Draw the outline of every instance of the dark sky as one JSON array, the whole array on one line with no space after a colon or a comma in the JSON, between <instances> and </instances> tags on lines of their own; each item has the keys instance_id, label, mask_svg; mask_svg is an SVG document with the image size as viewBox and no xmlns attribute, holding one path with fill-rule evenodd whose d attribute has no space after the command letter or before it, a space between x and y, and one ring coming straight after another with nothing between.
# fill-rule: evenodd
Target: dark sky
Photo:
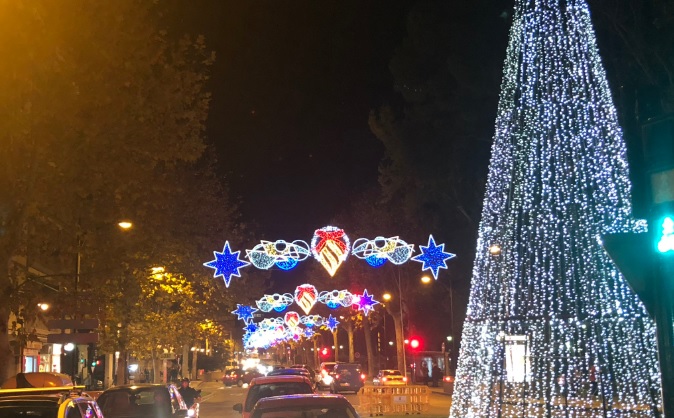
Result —
<instances>
[{"instance_id":1,"label":"dark sky","mask_svg":"<svg viewBox=\"0 0 674 418\"><path fill-rule=\"evenodd\" d=\"M387 65L404 35L405 18L413 1L232 1L200 0L189 2L189 9L183 12L183 22L191 32L205 34L208 47L216 51L217 60L212 72L213 97L207 132L210 141L216 144L223 173L227 175L234 193L242 198L242 212L246 221L258 224L265 239L310 239L314 230L327 224L345 199L377 181L377 165L383 154L383 146L371 133L368 126L368 113L390 99L393 94L392 79Z\"/></svg>"}]
</instances>

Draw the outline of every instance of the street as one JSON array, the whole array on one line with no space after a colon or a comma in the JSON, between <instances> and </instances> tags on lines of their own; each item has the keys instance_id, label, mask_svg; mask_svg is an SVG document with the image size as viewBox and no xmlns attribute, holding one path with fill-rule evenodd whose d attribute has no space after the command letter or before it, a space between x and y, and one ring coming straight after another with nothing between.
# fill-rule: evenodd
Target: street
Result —
<instances>
[{"instance_id":1,"label":"street","mask_svg":"<svg viewBox=\"0 0 674 418\"><path fill-rule=\"evenodd\" d=\"M202 401L200 407L200 418L237 418L241 415L233 410L232 406L237 403L243 402L246 389L237 387L226 387L220 382L194 382L193 386L202 390ZM448 417L451 397L445 394L441 394L437 388L430 396L430 410L422 414L426 416ZM344 395L354 406L358 412L358 395L350 393ZM360 414L364 417L368 414Z\"/></svg>"}]
</instances>

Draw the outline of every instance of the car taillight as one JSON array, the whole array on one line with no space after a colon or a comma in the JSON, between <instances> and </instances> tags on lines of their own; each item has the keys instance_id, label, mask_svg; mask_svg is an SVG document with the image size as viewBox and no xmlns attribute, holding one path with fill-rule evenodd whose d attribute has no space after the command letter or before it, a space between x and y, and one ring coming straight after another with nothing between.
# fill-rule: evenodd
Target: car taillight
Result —
<instances>
[{"instance_id":1,"label":"car taillight","mask_svg":"<svg viewBox=\"0 0 674 418\"><path fill-rule=\"evenodd\" d=\"M381 381L382 379L382 382L386 382L387 380L387 378L386 377L382 377Z\"/></svg>"},{"instance_id":2,"label":"car taillight","mask_svg":"<svg viewBox=\"0 0 674 418\"><path fill-rule=\"evenodd\" d=\"M407 377L403 377L402 381L403 379L403 382L407 382L408 378L407 380Z\"/></svg>"},{"instance_id":3,"label":"car taillight","mask_svg":"<svg viewBox=\"0 0 674 418\"><path fill-rule=\"evenodd\" d=\"M365 380L366 376L365 374L361 374L361 376L360 374L361 380Z\"/></svg>"},{"instance_id":4,"label":"car taillight","mask_svg":"<svg viewBox=\"0 0 674 418\"><path fill-rule=\"evenodd\" d=\"M337 374L333 377L337 380L339 380L340 377L339 374Z\"/></svg>"}]
</instances>

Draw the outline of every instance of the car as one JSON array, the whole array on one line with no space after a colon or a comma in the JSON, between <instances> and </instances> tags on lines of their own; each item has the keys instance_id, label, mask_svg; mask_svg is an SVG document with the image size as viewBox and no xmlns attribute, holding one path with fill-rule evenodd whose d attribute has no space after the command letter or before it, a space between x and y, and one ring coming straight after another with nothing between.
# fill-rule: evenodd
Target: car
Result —
<instances>
[{"instance_id":1,"label":"car","mask_svg":"<svg viewBox=\"0 0 674 418\"><path fill-rule=\"evenodd\" d=\"M352 391L357 393L364 385L365 376L361 369L361 365L357 363L337 363L333 370L332 377L332 381L330 384L330 393L337 393L347 391Z\"/></svg>"},{"instance_id":2,"label":"car","mask_svg":"<svg viewBox=\"0 0 674 418\"><path fill-rule=\"evenodd\" d=\"M198 417L198 408L188 408L178 390L174 385L152 384L138 384L136 385L123 385L110 388L104 391L98 398L98 404L102 410L105 418L115 418L122 417L126 418L157 417Z\"/></svg>"},{"instance_id":3,"label":"car","mask_svg":"<svg viewBox=\"0 0 674 418\"><path fill-rule=\"evenodd\" d=\"M373 379L373 385L378 386L384 386L407 385L407 377L403 376L401 371L392 369L384 369L379 371L377 375Z\"/></svg>"},{"instance_id":4,"label":"car","mask_svg":"<svg viewBox=\"0 0 674 418\"><path fill-rule=\"evenodd\" d=\"M18 389L0 389L0 416L9 418L20 417L63 418L78 417L103 418L101 410L94 399L79 392L77 388L70 386L61 387L26 388Z\"/></svg>"},{"instance_id":5,"label":"car","mask_svg":"<svg viewBox=\"0 0 674 418\"><path fill-rule=\"evenodd\" d=\"M311 380L312 380L312 376L308 370L300 368L286 368L282 369L278 369L270 371L267 376L290 375L295 375L304 376Z\"/></svg>"},{"instance_id":6,"label":"car","mask_svg":"<svg viewBox=\"0 0 674 418\"><path fill-rule=\"evenodd\" d=\"M249 418L252 410L258 400L266 397L299 394L309 394L314 393L313 384L307 377L295 375L281 375L277 376L268 376L256 378L252 380L244 398L244 402L235 404L232 409L241 413L243 418Z\"/></svg>"},{"instance_id":7,"label":"car","mask_svg":"<svg viewBox=\"0 0 674 418\"><path fill-rule=\"evenodd\" d=\"M324 390L329 389L332 381L332 375L334 367L338 363L334 362L322 362L319 369L319 373L316 376L316 381L318 389Z\"/></svg>"},{"instance_id":8,"label":"car","mask_svg":"<svg viewBox=\"0 0 674 418\"><path fill-rule=\"evenodd\" d=\"M312 368L305 364L295 364L290 366L290 368L295 369L303 369L309 372L311 376L311 381L315 381L316 376L316 372Z\"/></svg>"},{"instance_id":9,"label":"car","mask_svg":"<svg viewBox=\"0 0 674 418\"><path fill-rule=\"evenodd\" d=\"M235 385L241 387L245 384L249 384L252 379L259 377L264 376L263 374L258 371L254 369L247 370L245 371L241 369L233 369L225 372L222 379L225 386L231 386Z\"/></svg>"},{"instance_id":10,"label":"car","mask_svg":"<svg viewBox=\"0 0 674 418\"><path fill-rule=\"evenodd\" d=\"M280 417L323 418L359 418L359 416L349 401L343 395L321 394L300 394L296 395L277 396L260 399L256 404L251 414L251 418L276 418Z\"/></svg>"}]
</instances>

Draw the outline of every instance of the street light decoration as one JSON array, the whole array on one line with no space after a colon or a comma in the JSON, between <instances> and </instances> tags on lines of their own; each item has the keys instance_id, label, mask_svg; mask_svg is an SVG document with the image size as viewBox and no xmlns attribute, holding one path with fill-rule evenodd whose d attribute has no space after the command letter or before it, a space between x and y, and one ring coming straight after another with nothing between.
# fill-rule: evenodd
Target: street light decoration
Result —
<instances>
[{"instance_id":1,"label":"street light decoration","mask_svg":"<svg viewBox=\"0 0 674 418\"><path fill-rule=\"evenodd\" d=\"M373 267L380 267L388 261L394 264L399 265L403 264L409 260L414 251L414 245L407 243L396 236L387 238L379 236L374 239L360 238L354 241L352 254L357 257L364 260Z\"/></svg>"},{"instance_id":2,"label":"street light decoration","mask_svg":"<svg viewBox=\"0 0 674 418\"><path fill-rule=\"evenodd\" d=\"M292 304L293 300L293 296L289 293L281 294L276 293L271 295L265 295L260 299L256 303L257 307L263 312L270 312L273 310L277 312L283 312L288 306Z\"/></svg>"},{"instance_id":3,"label":"street light decoration","mask_svg":"<svg viewBox=\"0 0 674 418\"><path fill-rule=\"evenodd\" d=\"M305 314L309 314L312 308L315 304L317 302L318 292L315 286L308 284L302 284L304 285L297 286L294 295L294 301L301 307Z\"/></svg>"},{"instance_id":4,"label":"street light decoration","mask_svg":"<svg viewBox=\"0 0 674 418\"><path fill-rule=\"evenodd\" d=\"M350 307L353 303L354 295L346 290L333 290L331 291L323 291L319 293L318 300L330 308L335 309L341 307Z\"/></svg>"},{"instance_id":5,"label":"street light decoration","mask_svg":"<svg viewBox=\"0 0 674 418\"><path fill-rule=\"evenodd\" d=\"M297 266L298 263L308 258L310 254L309 246L305 241L299 240L288 242L284 240L270 241L263 240L251 250L246 250L246 256L257 269L268 269L275 266L283 270L290 270Z\"/></svg>"},{"instance_id":6,"label":"street light decoration","mask_svg":"<svg viewBox=\"0 0 674 418\"><path fill-rule=\"evenodd\" d=\"M365 289L362 295L355 295L353 299L353 306L362 311L365 316L366 316L373 310L375 305L380 303L378 301L374 300L373 296L368 293L367 289Z\"/></svg>"},{"instance_id":7,"label":"street light decoration","mask_svg":"<svg viewBox=\"0 0 674 418\"><path fill-rule=\"evenodd\" d=\"M348 256L350 249L350 241L344 230L333 226L327 226L316 230L311 242L311 250L315 259L319 261L332 277L343 262Z\"/></svg>"},{"instance_id":8,"label":"street light decoration","mask_svg":"<svg viewBox=\"0 0 674 418\"><path fill-rule=\"evenodd\" d=\"M250 263L239 259L240 251L232 252L228 241L226 241L223 251L221 252L214 251L215 260L202 264L215 270L214 275L215 278L222 276L224 280L226 287L229 287L232 276L241 277L239 270L251 264Z\"/></svg>"},{"instance_id":9,"label":"street light decoration","mask_svg":"<svg viewBox=\"0 0 674 418\"><path fill-rule=\"evenodd\" d=\"M453 258L457 255L451 253L445 252L444 249L445 244L436 245L433 235L430 235L427 247L420 244L419 248L422 253L412 258L412 260L423 263L422 271L430 270L437 281L439 269L447 269L446 261Z\"/></svg>"},{"instance_id":10,"label":"street light decoration","mask_svg":"<svg viewBox=\"0 0 674 418\"><path fill-rule=\"evenodd\" d=\"M259 310L249 306L245 305L237 304L237 309L231 312L236 315L238 320L243 320L246 324L253 319L254 313Z\"/></svg>"},{"instance_id":11,"label":"street light decoration","mask_svg":"<svg viewBox=\"0 0 674 418\"><path fill-rule=\"evenodd\" d=\"M326 322L323 324L332 332L334 332L340 322L334 317L330 314Z\"/></svg>"}]
</instances>

